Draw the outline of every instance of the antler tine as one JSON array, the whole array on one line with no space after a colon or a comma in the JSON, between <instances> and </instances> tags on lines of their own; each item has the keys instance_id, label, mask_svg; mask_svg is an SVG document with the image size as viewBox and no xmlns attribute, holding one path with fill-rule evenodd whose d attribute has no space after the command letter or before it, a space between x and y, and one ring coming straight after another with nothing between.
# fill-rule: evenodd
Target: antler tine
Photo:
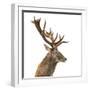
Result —
<instances>
[{"instance_id":1,"label":"antler tine","mask_svg":"<svg viewBox=\"0 0 90 90\"><path fill-rule=\"evenodd\" d=\"M46 20L45 20L43 28L43 30L45 30L46 24Z\"/></svg>"},{"instance_id":2,"label":"antler tine","mask_svg":"<svg viewBox=\"0 0 90 90\"><path fill-rule=\"evenodd\" d=\"M31 22L35 24L35 23L40 24L41 18L40 18L36 20L34 15L34 20L32 21Z\"/></svg>"},{"instance_id":3,"label":"antler tine","mask_svg":"<svg viewBox=\"0 0 90 90\"><path fill-rule=\"evenodd\" d=\"M49 32L48 32L44 30L43 31L46 37L50 38L51 39L52 34L53 36L53 31L52 33L51 28Z\"/></svg>"},{"instance_id":4,"label":"antler tine","mask_svg":"<svg viewBox=\"0 0 90 90\"><path fill-rule=\"evenodd\" d=\"M49 38L49 35L47 31L43 30L43 34L47 37Z\"/></svg>"},{"instance_id":5,"label":"antler tine","mask_svg":"<svg viewBox=\"0 0 90 90\"><path fill-rule=\"evenodd\" d=\"M50 33L49 31L50 37L50 38L52 41L53 43L54 38L53 37L53 33L50 27Z\"/></svg>"},{"instance_id":6,"label":"antler tine","mask_svg":"<svg viewBox=\"0 0 90 90\"><path fill-rule=\"evenodd\" d=\"M59 38L61 41L61 35L59 33Z\"/></svg>"},{"instance_id":7,"label":"antler tine","mask_svg":"<svg viewBox=\"0 0 90 90\"><path fill-rule=\"evenodd\" d=\"M35 21L35 17L34 15L34 20L30 22L34 23Z\"/></svg>"},{"instance_id":8,"label":"antler tine","mask_svg":"<svg viewBox=\"0 0 90 90\"><path fill-rule=\"evenodd\" d=\"M51 27L49 32L46 31L45 36L46 34L46 38L47 36L51 41L53 44L54 38L53 37L53 33L51 29Z\"/></svg>"},{"instance_id":9,"label":"antler tine","mask_svg":"<svg viewBox=\"0 0 90 90\"><path fill-rule=\"evenodd\" d=\"M34 17L34 22L35 20L35 15Z\"/></svg>"},{"instance_id":10,"label":"antler tine","mask_svg":"<svg viewBox=\"0 0 90 90\"><path fill-rule=\"evenodd\" d=\"M50 31L49 34L52 34L53 33L50 27Z\"/></svg>"},{"instance_id":11,"label":"antler tine","mask_svg":"<svg viewBox=\"0 0 90 90\"><path fill-rule=\"evenodd\" d=\"M58 36L58 34L57 32L55 39L52 41L55 42Z\"/></svg>"},{"instance_id":12,"label":"antler tine","mask_svg":"<svg viewBox=\"0 0 90 90\"><path fill-rule=\"evenodd\" d=\"M63 40L64 36L64 34L60 40L61 42Z\"/></svg>"}]
</instances>

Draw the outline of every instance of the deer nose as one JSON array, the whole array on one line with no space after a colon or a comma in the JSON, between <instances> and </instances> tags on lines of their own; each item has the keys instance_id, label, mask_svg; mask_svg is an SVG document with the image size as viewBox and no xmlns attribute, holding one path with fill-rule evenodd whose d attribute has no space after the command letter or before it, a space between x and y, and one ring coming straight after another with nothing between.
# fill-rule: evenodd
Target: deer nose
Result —
<instances>
[{"instance_id":1,"label":"deer nose","mask_svg":"<svg viewBox=\"0 0 90 90\"><path fill-rule=\"evenodd\" d=\"M65 58L65 62L67 59L68 58Z\"/></svg>"}]
</instances>

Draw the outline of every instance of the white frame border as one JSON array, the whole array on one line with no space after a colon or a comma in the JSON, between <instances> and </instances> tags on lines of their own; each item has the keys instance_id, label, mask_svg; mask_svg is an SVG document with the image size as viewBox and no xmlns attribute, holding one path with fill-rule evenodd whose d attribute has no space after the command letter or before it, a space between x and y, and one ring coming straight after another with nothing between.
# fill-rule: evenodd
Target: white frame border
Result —
<instances>
[{"instance_id":1,"label":"white frame border","mask_svg":"<svg viewBox=\"0 0 90 90\"><path fill-rule=\"evenodd\" d=\"M36 7L30 6L33 8L28 8L29 6L30 5L16 4L12 4L11 7L11 85L16 87L17 86L22 86L43 85L54 84L52 85L56 84L74 82L83 82L87 81L87 73L86 66L87 68L86 59L87 61L86 54L86 41L85 41L87 37L86 36L86 9L84 8L79 8L71 7L73 8L67 7L57 8L41 7ZM18 17L19 14L17 13L21 13L19 11L23 9L28 9L26 10L30 9L41 10L47 9L45 8L49 8L47 10L53 11L53 9L57 11L60 10L58 11L69 12L82 13L82 76L80 77L76 77L60 78L44 78L42 83L42 81L41 77L40 79L35 78L37 79L29 79L31 80L22 79L22 69L21 71L22 67L21 69L22 58L21 55L22 49L21 45L22 47L22 40L21 35L22 31L19 29L18 24L19 23L18 19L19 15ZM21 8L22 9L18 9L19 5Z\"/></svg>"}]
</instances>

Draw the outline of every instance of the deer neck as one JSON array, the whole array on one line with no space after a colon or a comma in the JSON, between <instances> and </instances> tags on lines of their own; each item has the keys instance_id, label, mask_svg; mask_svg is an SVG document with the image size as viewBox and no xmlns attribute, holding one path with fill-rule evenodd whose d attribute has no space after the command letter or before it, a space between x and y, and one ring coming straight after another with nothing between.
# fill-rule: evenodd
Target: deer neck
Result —
<instances>
[{"instance_id":1,"label":"deer neck","mask_svg":"<svg viewBox=\"0 0 90 90\"><path fill-rule=\"evenodd\" d=\"M49 53L45 56L44 60L49 63L55 64L56 63L57 64L56 58L54 57L55 56L50 53Z\"/></svg>"},{"instance_id":2,"label":"deer neck","mask_svg":"<svg viewBox=\"0 0 90 90\"><path fill-rule=\"evenodd\" d=\"M47 65L48 70L50 74L48 75L52 75L55 70L55 68L58 62L56 62L55 58L52 58L54 57L50 54L47 54L43 61L41 62L45 65Z\"/></svg>"}]
</instances>

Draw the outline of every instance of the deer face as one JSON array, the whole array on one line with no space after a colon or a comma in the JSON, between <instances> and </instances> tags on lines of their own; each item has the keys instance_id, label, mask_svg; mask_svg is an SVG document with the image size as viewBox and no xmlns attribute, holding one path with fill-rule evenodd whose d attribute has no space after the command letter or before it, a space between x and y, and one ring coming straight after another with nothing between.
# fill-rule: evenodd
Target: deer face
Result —
<instances>
[{"instance_id":1,"label":"deer face","mask_svg":"<svg viewBox=\"0 0 90 90\"><path fill-rule=\"evenodd\" d=\"M63 56L61 52L60 52L56 49L55 49L51 51L52 55L56 60L58 62L65 62L67 59Z\"/></svg>"},{"instance_id":2,"label":"deer face","mask_svg":"<svg viewBox=\"0 0 90 90\"><path fill-rule=\"evenodd\" d=\"M50 56L55 60L57 61L55 62L64 62L68 59L66 58L65 58L61 52L59 52L57 48L50 48L46 45L44 45L46 49L49 53Z\"/></svg>"}]
</instances>

